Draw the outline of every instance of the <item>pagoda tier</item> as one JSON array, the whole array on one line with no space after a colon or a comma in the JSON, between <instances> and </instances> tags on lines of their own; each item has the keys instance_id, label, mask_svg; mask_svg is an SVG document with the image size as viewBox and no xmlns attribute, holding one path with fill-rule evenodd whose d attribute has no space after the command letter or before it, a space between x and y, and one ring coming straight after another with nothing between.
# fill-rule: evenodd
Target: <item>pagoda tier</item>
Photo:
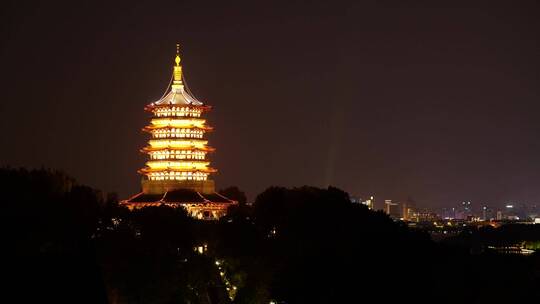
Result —
<instances>
[{"instance_id":1,"label":"pagoda tier","mask_svg":"<svg viewBox=\"0 0 540 304\"><path fill-rule=\"evenodd\" d=\"M200 134L204 135L204 133L213 131L213 129L209 127L203 128L198 127L182 128L177 128L170 126L159 126L161 127L153 126L147 126L142 129L142 131L149 133L154 137L160 137L157 135L167 134L167 137L178 138L183 138L187 135L196 135Z\"/></svg>"},{"instance_id":2,"label":"pagoda tier","mask_svg":"<svg viewBox=\"0 0 540 304\"><path fill-rule=\"evenodd\" d=\"M139 172L146 175L150 181L174 180L181 181L186 181L190 180L197 181L206 181L209 174L215 172L210 170L192 170L194 169L184 171L171 169L165 170L161 170L141 169Z\"/></svg>"},{"instance_id":3,"label":"pagoda tier","mask_svg":"<svg viewBox=\"0 0 540 304\"><path fill-rule=\"evenodd\" d=\"M214 148L207 146L207 141L198 139L181 139L173 138L171 139L153 139L149 140L149 146L143 148L143 151L148 150L153 151L163 149L191 150L199 150L210 151Z\"/></svg>"},{"instance_id":4,"label":"pagoda tier","mask_svg":"<svg viewBox=\"0 0 540 304\"><path fill-rule=\"evenodd\" d=\"M173 79L171 87L162 98L146 106L145 110L153 114L149 124L141 130L151 135L147 147L141 148L141 152L148 155L146 166L137 172L144 176L141 182L142 192L121 203L131 209L152 206L166 205L175 207L184 206L192 216L202 219L216 219L226 214L228 206L238 203L216 193L214 182L210 179L210 175L218 171L211 167L207 155L216 150L208 145L205 135L214 129L206 124L203 114L211 110L210 106L204 104L193 96L183 82L181 61L177 46L176 64L173 68Z\"/></svg>"},{"instance_id":5,"label":"pagoda tier","mask_svg":"<svg viewBox=\"0 0 540 304\"><path fill-rule=\"evenodd\" d=\"M165 128L161 128L152 130L146 132L151 133L153 139L159 139L163 138L170 139L202 139L206 132L204 129L196 128L172 128L169 127ZM142 129L145 131L147 130Z\"/></svg>"},{"instance_id":6,"label":"pagoda tier","mask_svg":"<svg viewBox=\"0 0 540 304\"><path fill-rule=\"evenodd\" d=\"M168 148L169 149L162 149L152 150L144 149L140 152L146 152L149 156L150 160L168 160L187 159L202 160L206 159L206 153L210 151L194 149L195 150L172 149Z\"/></svg>"},{"instance_id":7,"label":"pagoda tier","mask_svg":"<svg viewBox=\"0 0 540 304\"><path fill-rule=\"evenodd\" d=\"M152 103L152 104L146 106L145 109L146 111L151 112L157 117L167 117L171 116L182 117L200 117L203 112L206 112L211 110L210 106L185 105L183 106L168 104L156 104Z\"/></svg>"},{"instance_id":8,"label":"pagoda tier","mask_svg":"<svg viewBox=\"0 0 540 304\"><path fill-rule=\"evenodd\" d=\"M161 147L157 148L158 147L152 147L148 146L141 149L140 152L149 154L150 156L155 155L164 154L162 153L179 154L189 154L194 155L192 154L206 153L215 151L215 149L211 147L197 148L193 148L189 150L187 150L184 148L180 148L173 146L169 146L165 148Z\"/></svg>"},{"instance_id":9,"label":"pagoda tier","mask_svg":"<svg viewBox=\"0 0 540 304\"><path fill-rule=\"evenodd\" d=\"M158 118L154 117L151 121L151 124L142 129L145 131L150 132L154 130L164 128L196 128L208 131L214 129L206 124L206 120L197 118L182 118L184 117L176 118L172 118L168 117Z\"/></svg>"}]
</instances>

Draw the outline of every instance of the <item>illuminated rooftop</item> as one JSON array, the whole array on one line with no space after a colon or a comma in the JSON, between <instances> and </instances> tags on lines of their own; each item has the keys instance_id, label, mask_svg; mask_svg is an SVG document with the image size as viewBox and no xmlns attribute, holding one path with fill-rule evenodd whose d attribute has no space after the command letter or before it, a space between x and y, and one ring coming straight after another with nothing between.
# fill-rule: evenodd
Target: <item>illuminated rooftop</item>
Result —
<instances>
[{"instance_id":1,"label":"illuminated rooftop","mask_svg":"<svg viewBox=\"0 0 540 304\"><path fill-rule=\"evenodd\" d=\"M179 52L179 45L177 45L177 51L175 59L175 65L173 68L173 75L165 94L158 100L149 105L151 106L170 105L183 105L202 106L203 104L201 101L197 100L189 90L189 89L184 82L185 78L182 72L182 67L180 64L181 60Z\"/></svg>"}]
</instances>

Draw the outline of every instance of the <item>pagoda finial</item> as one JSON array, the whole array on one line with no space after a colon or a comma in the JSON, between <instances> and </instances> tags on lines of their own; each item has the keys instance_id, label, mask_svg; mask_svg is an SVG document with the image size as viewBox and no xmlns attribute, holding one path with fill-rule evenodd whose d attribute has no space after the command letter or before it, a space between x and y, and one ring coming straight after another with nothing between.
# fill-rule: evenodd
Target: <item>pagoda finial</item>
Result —
<instances>
[{"instance_id":1,"label":"pagoda finial","mask_svg":"<svg viewBox=\"0 0 540 304\"><path fill-rule=\"evenodd\" d=\"M180 45L178 42L176 45L176 54L175 61L176 65L173 68L173 82L172 89L176 91L182 91L183 89L182 76L182 67L180 64L181 60L180 53Z\"/></svg>"},{"instance_id":2,"label":"pagoda finial","mask_svg":"<svg viewBox=\"0 0 540 304\"><path fill-rule=\"evenodd\" d=\"M179 66L181 61L180 54L180 45L178 42L176 45L176 55L175 60L176 66Z\"/></svg>"}]
</instances>

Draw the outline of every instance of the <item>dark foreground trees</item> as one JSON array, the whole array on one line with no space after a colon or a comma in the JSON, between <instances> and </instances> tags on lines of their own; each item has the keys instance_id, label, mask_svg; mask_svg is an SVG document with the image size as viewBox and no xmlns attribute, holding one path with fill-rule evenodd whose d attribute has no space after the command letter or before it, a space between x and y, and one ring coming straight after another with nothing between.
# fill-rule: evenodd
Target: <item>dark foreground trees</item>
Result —
<instances>
[{"instance_id":1,"label":"dark foreground trees","mask_svg":"<svg viewBox=\"0 0 540 304\"><path fill-rule=\"evenodd\" d=\"M57 302L102 303L106 302L106 294L92 239L97 228L100 209L104 204L99 193L93 189L76 184L74 180L60 172L48 170L19 170L1 169L0 174L0 184L2 188L2 249L4 266L2 270L4 291L2 295L4 301L14 301L20 303L51 301Z\"/></svg>"},{"instance_id":2,"label":"dark foreground trees","mask_svg":"<svg viewBox=\"0 0 540 304\"><path fill-rule=\"evenodd\" d=\"M373 212L360 205L351 204L346 193L336 188L323 189L308 187L289 189L277 187L269 188L258 196L253 207L241 206L231 210L230 215L218 222L200 222L189 218L184 210L165 207L146 208L132 212L119 207L111 196L105 200L98 191L80 185L60 172L41 170L33 171L0 169L0 182L4 185L3 220L6 245L4 251L10 254L8 271L4 276L10 280L11 292L24 302L37 299L41 302L114 303L287 303L390 303L400 301L419 303L512 303L536 298L540 284L538 257L508 257L492 254L472 255L465 247L435 244L426 234L410 230L379 212Z\"/></svg>"}]
</instances>

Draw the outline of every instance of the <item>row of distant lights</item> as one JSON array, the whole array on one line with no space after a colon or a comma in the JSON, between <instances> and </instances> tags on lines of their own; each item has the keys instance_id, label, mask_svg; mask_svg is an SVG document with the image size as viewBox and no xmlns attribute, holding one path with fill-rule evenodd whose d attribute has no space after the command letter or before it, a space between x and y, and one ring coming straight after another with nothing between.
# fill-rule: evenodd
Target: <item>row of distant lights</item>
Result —
<instances>
[{"instance_id":1,"label":"row of distant lights","mask_svg":"<svg viewBox=\"0 0 540 304\"><path fill-rule=\"evenodd\" d=\"M465 206L470 206L471 204L471 202L470 201L464 202L466 201L462 202L462 205ZM508 204L504 206L509 209L515 208L514 207L514 205L512 204ZM485 205L483 208L484 210L488 208Z\"/></svg>"},{"instance_id":2,"label":"row of distant lights","mask_svg":"<svg viewBox=\"0 0 540 304\"><path fill-rule=\"evenodd\" d=\"M222 262L216 259L215 264L219 271L220 276L222 280L225 284L227 292L231 301L233 301L236 295L237 289L237 287L231 284L231 283L228 279L222 267Z\"/></svg>"}]
</instances>

